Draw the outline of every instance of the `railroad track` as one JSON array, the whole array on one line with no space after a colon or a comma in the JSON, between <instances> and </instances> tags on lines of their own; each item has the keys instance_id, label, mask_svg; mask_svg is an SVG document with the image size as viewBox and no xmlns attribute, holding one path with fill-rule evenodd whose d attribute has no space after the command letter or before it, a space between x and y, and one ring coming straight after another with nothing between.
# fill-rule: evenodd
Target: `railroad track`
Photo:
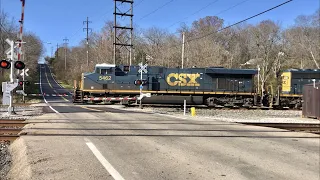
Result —
<instances>
[{"instance_id":1,"label":"railroad track","mask_svg":"<svg viewBox=\"0 0 320 180\"><path fill-rule=\"evenodd\" d=\"M12 142L19 137L19 133L22 131L23 127L27 124L25 121L26 120L18 120L4 119L0 119L0 142L6 141L7 142Z\"/></svg>"},{"instance_id":2,"label":"railroad track","mask_svg":"<svg viewBox=\"0 0 320 180\"><path fill-rule=\"evenodd\" d=\"M303 109L292 109L285 107L281 108L263 107L258 106L248 107L229 106L215 106L197 105L187 105L186 107L188 108L195 107L198 109L217 109L228 110L232 109L249 110L287 110L296 111L300 111ZM175 108L183 110L183 105L179 105L161 104L143 104L143 107L162 108ZM126 105L126 107L137 107L140 105L138 104L129 104L131 105Z\"/></svg>"},{"instance_id":3,"label":"railroad track","mask_svg":"<svg viewBox=\"0 0 320 180\"><path fill-rule=\"evenodd\" d=\"M260 126L267 127L271 127L275 128L284 129L297 132L307 132L311 133L318 134L320 135L320 122L319 124L313 123L255 123L250 122L246 123L240 122L238 123L249 125Z\"/></svg>"}]
</instances>

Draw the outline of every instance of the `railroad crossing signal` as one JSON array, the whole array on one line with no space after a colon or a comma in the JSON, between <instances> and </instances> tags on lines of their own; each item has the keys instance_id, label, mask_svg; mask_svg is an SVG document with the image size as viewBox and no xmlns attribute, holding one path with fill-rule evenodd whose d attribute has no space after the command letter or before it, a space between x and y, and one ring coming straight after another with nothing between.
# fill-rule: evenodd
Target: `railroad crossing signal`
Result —
<instances>
[{"instance_id":1,"label":"railroad crossing signal","mask_svg":"<svg viewBox=\"0 0 320 180\"><path fill-rule=\"evenodd\" d=\"M14 83L6 82L2 82L2 92L7 93L9 93L13 90L18 86L18 82L12 82Z\"/></svg>"},{"instance_id":2,"label":"railroad crossing signal","mask_svg":"<svg viewBox=\"0 0 320 180\"><path fill-rule=\"evenodd\" d=\"M27 96L27 94L22 90L17 90L16 93L19 94L24 95L22 96Z\"/></svg>"},{"instance_id":3,"label":"railroad crossing signal","mask_svg":"<svg viewBox=\"0 0 320 180\"><path fill-rule=\"evenodd\" d=\"M146 97L151 97L151 93L143 93L145 94L141 94L138 98L138 100L141 100Z\"/></svg>"},{"instance_id":4,"label":"railroad crossing signal","mask_svg":"<svg viewBox=\"0 0 320 180\"><path fill-rule=\"evenodd\" d=\"M6 42L10 45L9 49L5 51L8 60L1 60L0 63L0 68L7 69L11 69L10 72L10 82L3 82L2 86L3 88L3 96L2 103L5 105L9 105L8 110L8 114L10 115L14 113L13 100L13 95L12 91L19 85L20 85L24 86L26 82L24 81L20 82L15 78L14 69L14 68L20 70L24 70L25 66L23 62L18 59L18 55L20 50L18 46L14 46L15 42L9 39L6 39ZM25 71L23 71L23 78L24 80ZM23 42L18 42L21 43Z\"/></svg>"},{"instance_id":5,"label":"railroad crossing signal","mask_svg":"<svg viewBox=\"0 0 320 180\"><path fill-rule=\"evenodd\" d=\"M0 67L6 69L10 69L11 65L11 62L7 60L1 60L0 63ZM15 61L14 66L15 68L19 70L23 70L25 68L25 64L21 61Z\"/></svg>"},{"instance_id":6,"label":"railroad crossing signal","mask_svg":"<svg viewBox=\"0 0 320 180\"><path fill-rule=\"evenodd\" d=\"M12 98L11 94L12 90L14 90L18 85L18 83L16 82L11 83L9 82L2 82L2 90L3 94L2 103L4 105L8 105L12 104Z\"/></svg>"},{"instance_id":7,"label":"railroad crossing signal","mask_svg":"<svg viewBox=\"0 0 320 180\"><path fill-rule=\"evenodd\" d=\"M6 69L10 69L11 65L11 63L9 61L5 60L1 60L0 63L0 67Z\"/></svg>"},{"instance_id":8,"label":"railroad crossing signal","mask_svg":"<svg viewBox=\"0 0 320 180\"><path fill-rule=\"evenodd\" d=\"M143 65L142 63L139 63L140 70L139 68L138 72L141 73L142 72L143 73L147 73L148 72L147 69L148 64Z\"/></svg>"},{"instance_id":9,"label":"railroad crossing signal","mask_svg":"<svg viewBox=\"0 0 320 180\"><path fill-rule=\"evenodd\" d=\"M17 59L18 58L17 53L17 48L19 47L15 46L13 48L12 50L10 46L10 48L5 51L5 55L6 54L8 59L11 59L13 57L15 59ZM14 42L10 41L12 40L6 39L6 42L11 46L12 44L14 45Z\"/></svg>"},{"instance_id":10,"label":"railroad crossing signal","mask_svg":"<svg viewBox=\"0 0 320 180\"><path fill-rule=\"evenodd\" d=\"M142 86L147 84L149 82L147 80L143 80L137 79L139 80L135 80L134 83L135 85L139 85Z\"/></svg>"},{"instance_id":11,"label":"railroad crossing signal","mask_svg":"<svg viewBox=\"0 0 320 180\"><path fill-rule=\"evenodd\" d=\"M21 76L26 75L24 76L29 76L27 72L29 71L28 67L27 69L23 69L21 75L20 73Z\"/></svg>"},{"instance_id":12,"label":"railroad crossing signal","mask_svg":"<svg viewBox=\"0 0 320 180\"><path fill-rule=\"evenodd\" d=\"M25 68L25 64L21 61L17 61L14 63L14 67L19 70L23 70Z\"/></svg>"},{"instance_id":13,"label":"railroad crossing signal","mask_svg":"<svg viewBox=\"0 0 320 180\"><path fill-rule=\"evenodd\" d=\"M31 83L28 81L20 81L18 82L19 86L23 87L21 86L25 85L29 85Z\"/></svg>"}]
</instances>

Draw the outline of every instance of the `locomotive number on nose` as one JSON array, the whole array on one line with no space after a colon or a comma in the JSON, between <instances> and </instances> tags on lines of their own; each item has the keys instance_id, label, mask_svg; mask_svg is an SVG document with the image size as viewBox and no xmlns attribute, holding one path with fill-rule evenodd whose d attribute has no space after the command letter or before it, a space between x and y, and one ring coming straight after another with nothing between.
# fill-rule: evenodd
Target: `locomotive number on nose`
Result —
<instances>
[{"instance_id":1,"label":"locomotive number on nose","mask_svg":"<svg viewBox=\"0 0 320 180\"><path fill-rule=\"evenodd\" d=\"M167 76L166 80L168 84L168 85L173 86L178 86L176 85L183 86L200 86L200 85L197 81L197 80L200 76L200 74L196 74L176 73L172 73Z\"/></svg>"},{"instance_id":2,"label":"locomotive number on nose","mask_svg":"<svg viewBox=\"0 0 320 180\"><path fill-rule=\"evenodd\" d=\"M99 76L99 80L102 81L107 81L111 80L111 76Z\"/></svg>"}]
</instances>

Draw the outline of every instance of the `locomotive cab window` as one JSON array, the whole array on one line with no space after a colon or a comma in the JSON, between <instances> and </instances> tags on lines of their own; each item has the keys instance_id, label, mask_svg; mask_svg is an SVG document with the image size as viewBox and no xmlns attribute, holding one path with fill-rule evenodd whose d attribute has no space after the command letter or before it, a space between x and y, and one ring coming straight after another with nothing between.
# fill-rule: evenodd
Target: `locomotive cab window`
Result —
<instances>
[{"instance_id":1,"label":"locomotive cab window","mask_svg":"<svg viewBox=\"0 0 320 180\"><path fill-rule=\"evenodd\" d=\"M116 67L115 70L115 75L118 76L125 76L126 75L125 72L124 72L118 67Z\"/></svg>"},{"instance_id":2,"label":"locomotive cab window","mask_svg":"<svg viewBox=\"0 0 320 180\"><path fill-rule=\"evenodd\" d=\"M103 75L111 74L112 73L112 69L100 69L100 74Z\"/></svg>"},{"instance_id":3,"label":"locomotive cab window","mask_svg":"<svg viewBox=\"0 0 320 180\"><path fill-rule=\"evenodd\" d=\"M129 72L130 71L130 67L128 66L124 66L123 69L124 72Z\"/></svg>"}]
</instances>

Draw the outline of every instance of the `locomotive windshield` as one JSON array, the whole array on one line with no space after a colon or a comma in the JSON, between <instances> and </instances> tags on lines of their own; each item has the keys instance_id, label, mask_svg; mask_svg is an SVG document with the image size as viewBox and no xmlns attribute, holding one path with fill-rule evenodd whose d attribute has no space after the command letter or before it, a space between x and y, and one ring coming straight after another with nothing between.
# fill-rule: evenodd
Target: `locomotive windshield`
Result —
<instances>
[{"instance_id":1,"label":"locomotive windshield","mask_svg":"<svg viewBox=\"0 0 320 180\"><path fill-rule=\"evenodd\" d=\"M113 70L112 70L115 66L116 65L108 64L97 64L95 67L95 73L103 75L112 74L113 72Z\"/></svg>"},{"instance_id":2,"label":"locomotive windshield","mask_svg":"<svg viewBox=\"0 0 320 180\"><path fill-rule=\"evenodd\" d=\"M101 68L100 70L100 74L103 75L111 74L112 73L112 69L111 68L107 69L105 68Z\"/></svg>"}]
</instances>

